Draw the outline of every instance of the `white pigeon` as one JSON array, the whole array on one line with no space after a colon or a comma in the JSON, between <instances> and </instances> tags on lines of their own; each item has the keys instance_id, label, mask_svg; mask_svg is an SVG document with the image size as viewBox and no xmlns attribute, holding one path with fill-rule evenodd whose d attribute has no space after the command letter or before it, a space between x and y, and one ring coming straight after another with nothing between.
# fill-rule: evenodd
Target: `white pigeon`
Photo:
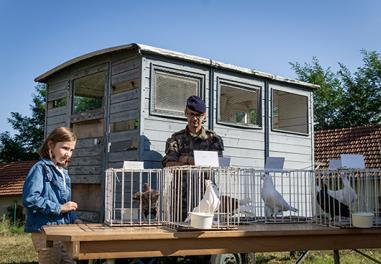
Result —
<instances>
[{"instance_id":1,"label":"white pigeon","mask_svg":"<svg viewBox=\"0 0 381 264\"><path fill-rule=\"evenodd\" d=\"M215 214L213 213L218 210L220 204L220 200L218 196L218 192L217 187L211 180L205 180L205 183L206 189L204 194L203 197L199 203L193 210L193 212L198 212ZM185 222L189 221L189 215L185 221Z\"/></svg>"},{"instance_id":2,"label":"white pigeon","mask_svg":"<svg viewBox=\"0 0 381 264\"><path fill-rule=\"evenodd\" d=\"M268 217L275 217L279 212L286 211L290 211L297 212L297 209L289 205L284 199L280 193L276 190L272 180L272 176L267 173L266 173L262 176L263 182L263 183L261 191L261 198L263 199L265 206L265 216Z\"/></svg>"},{"instance_id":3,"label":"white pigeon","mask_svg":"<svg viewBox=\"0 0 381 264\"><path fill-rule=\"evenodd\" d=\"M357 198L357 195L355 191L351 186L348 178L347 175L345 175L341 174L342 179L344 187L342 189L336 190L327 190L327 193L332 197L339 201L339 202L344 204L350 208L351 208Z\"/></svg>"}]
</instances>

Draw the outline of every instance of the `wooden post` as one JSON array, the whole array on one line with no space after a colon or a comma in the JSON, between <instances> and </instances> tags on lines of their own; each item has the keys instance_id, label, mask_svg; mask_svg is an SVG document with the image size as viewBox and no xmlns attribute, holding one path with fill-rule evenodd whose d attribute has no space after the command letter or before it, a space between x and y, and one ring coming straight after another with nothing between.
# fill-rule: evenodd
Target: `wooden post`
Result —
<instances>
[{"instance_id":1,"label":"wooden post","mask_svg":"<svg viewBox=\"0 0 381 264\"><path fill-rule=\"evenodd\" d=\"M340 259L339 250L333 250L334 264L340 264Z\"/></svg>"}]
</instances>

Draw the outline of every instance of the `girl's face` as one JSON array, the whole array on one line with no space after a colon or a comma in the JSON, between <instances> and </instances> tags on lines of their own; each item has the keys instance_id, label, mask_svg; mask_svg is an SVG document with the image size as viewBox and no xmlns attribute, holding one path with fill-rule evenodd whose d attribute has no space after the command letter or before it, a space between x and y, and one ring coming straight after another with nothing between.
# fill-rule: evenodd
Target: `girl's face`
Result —
<instances>
[{"instance_id":1,"label":"girl's face","mask_svg":"<svg viewBox=\"0 0 381 264\"><path fill-rule=\"evenodd\" d=\"M52 159L55 164L59 166L66 166L69 162L75 147L76 143L75 141L68 141L66 142L58 142L55 144L52 142L49 143L50 151L51 149Z\"/></svg>"}]
</instances>

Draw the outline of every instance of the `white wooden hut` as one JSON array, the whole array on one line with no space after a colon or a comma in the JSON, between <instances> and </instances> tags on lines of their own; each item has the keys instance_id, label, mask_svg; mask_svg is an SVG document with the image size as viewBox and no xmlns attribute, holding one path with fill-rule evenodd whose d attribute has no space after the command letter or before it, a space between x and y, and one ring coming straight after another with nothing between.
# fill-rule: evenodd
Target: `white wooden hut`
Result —
<instances>
[{"instance_id":1,"label":"white wooden hut","mask_svg":"<svg viewBox=\"0 0 381 264\"><path fill-rule=\"evenodd\" d=\"M223 138L225 147L224 155L231 157L232 166L263 168L265 157L285 157L285 169L313 168L313 91L318 86L220 62L209 59L139 44L128 44L89 53L68 61L37 77L35 81L48 84L45 134L58 126L72 127L79 138L72 162L69 169L73 184L73 199L79 203L82 217L96 222L102 219L104 175L104 169L121 167L124 160L143 160L146 168L160 168L167 138L173 133L184 128L186 124L184 108L187 97L195 94L200 96L206 101L208 118L205 126L215 131Z\"/></svg>"}]
</instances>

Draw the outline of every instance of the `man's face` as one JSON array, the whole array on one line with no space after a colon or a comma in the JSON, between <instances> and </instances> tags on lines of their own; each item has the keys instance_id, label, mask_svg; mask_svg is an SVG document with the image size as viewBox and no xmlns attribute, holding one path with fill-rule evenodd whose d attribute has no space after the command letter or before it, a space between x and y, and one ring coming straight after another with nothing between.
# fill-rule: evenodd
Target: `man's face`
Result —
<instances>
[{"instance_id":1,"label":"man's face","mask_svg":"<svg viewBox=\"0 0 381 264\"><path fill-rule=\"evenodd\" d=\"M186 118L187 116L188 127L192 130L196 129L196 131L201 128L206 117L206 113L201 113L193 111L188 108L186 108L185 112Z\"/></svg>"}]
</instances>

